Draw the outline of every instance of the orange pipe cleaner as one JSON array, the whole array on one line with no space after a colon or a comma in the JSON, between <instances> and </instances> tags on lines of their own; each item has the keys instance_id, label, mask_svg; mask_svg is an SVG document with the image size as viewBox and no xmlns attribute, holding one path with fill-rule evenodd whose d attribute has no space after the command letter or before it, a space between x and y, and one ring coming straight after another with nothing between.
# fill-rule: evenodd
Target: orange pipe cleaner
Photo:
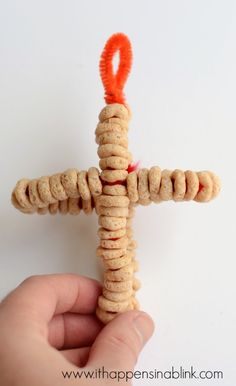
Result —
<instances>
[{"instance_id":1,"label":"orange pipe cleaner","mask_svg":"<svg viewBox=\"0 0 236 386\"><path fill-rule=\"evenodd\" d=\"M102 53L99 66L100 69L100 73L105 92L104 98L107 104L118 103L125 105L125 97L123 91L124 86L129 74L131 68L132 60L132 53L131 44L128 38L125 34L121 33L116 33L110 37L106 44ZM119 65L116 74L114 74L112 61L117 51L119 51L120 57Z\"/></svg>"}]
</instances>

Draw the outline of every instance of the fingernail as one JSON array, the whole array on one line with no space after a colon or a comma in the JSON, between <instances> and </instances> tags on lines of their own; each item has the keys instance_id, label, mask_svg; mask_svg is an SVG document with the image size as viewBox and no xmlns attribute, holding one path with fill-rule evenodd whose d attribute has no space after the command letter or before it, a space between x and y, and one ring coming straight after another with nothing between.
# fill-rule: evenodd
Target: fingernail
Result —
<instances>
[{"instance_id":1,"label":"fingernail","mask_svg":"<svg viewBox=\"0 0 236 386\"><path fill-rule=\"evenodd\" d=\"M153 333L154 329L154 323L150 316L144 312L142 311L141 310L135 318L134 317L133 323L136 330L142 341L143 345L146 343Z\"/></svg>"}]
</instances>

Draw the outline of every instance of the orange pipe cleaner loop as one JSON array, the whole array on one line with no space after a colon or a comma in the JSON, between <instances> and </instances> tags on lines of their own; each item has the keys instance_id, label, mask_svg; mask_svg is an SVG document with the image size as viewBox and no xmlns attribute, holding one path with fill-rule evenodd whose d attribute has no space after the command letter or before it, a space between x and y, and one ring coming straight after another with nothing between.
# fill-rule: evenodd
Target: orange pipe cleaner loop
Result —
<instances>
[{"instance_id":1,"label":"orange pipe cleaner loop","mask_svg":"<svg viewBox=\"0 0 236 386\"><path fill-rule=\"evenodd\" d=\"M104 86L105 94L104 98L107 104L118 103L125 105L125 97L123 91L124 86L129 74L131 68L132 60L132 51L131 44L128 38L125 34L121 33L116 33L109 38L106 44L102 53L99 66L101 78ZM117 51L119 51L120 57L118 69L116 73L114 74L112 61Z\"/></svg>"}]
</instances>

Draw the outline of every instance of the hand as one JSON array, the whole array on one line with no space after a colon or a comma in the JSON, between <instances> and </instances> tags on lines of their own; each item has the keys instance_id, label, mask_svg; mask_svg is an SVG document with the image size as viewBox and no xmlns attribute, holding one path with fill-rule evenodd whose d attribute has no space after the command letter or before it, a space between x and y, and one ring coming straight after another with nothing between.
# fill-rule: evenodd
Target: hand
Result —
<instances>
[{"instance_id":1,"label":"hand","mask_svg":"<svg viewBox=\"0 0 236 386\"><path fill-rule=\"evenodd\" d=\"M109 385L118 383L117 379L89 379L84 376L75 378L65 379L65 372L72 374L71 371L78 372L99 369L127 372L133 370L142 347L153 333L153 323L148 315L140 311L129 311L118 316L105 327L99 322L94 314L98 296L101 292L101 287L97 281L85 277L74 275L46 275L44 276L34 276L27 279L5 298L0 305L0 385L5 386L43 386L82 385ZM131 383L120 380L119 385Z\"/></svg>"}]
</instances>

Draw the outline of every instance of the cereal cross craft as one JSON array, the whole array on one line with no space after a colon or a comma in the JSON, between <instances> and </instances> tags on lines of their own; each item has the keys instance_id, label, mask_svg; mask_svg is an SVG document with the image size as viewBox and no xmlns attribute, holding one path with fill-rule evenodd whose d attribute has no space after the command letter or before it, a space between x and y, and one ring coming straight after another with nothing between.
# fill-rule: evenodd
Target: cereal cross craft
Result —
<instances>
[{"instance_id":1,"label":"cereal cross craft","mask_svg":"<svg viewBox=\"0 0 236 386\"><path fill-rule=\"evenodd\" d=\"M220 182L217 176L207 170L201 172L174 170L161 170L157 165L149 168L139 168L137 164L132 164L132 156L128 149L128 127L131 114L124 97L123 89L131 68L132 56L131 44L127 36L121 33L117 33L110 37L105 46L100 59L100 72L105 91L105 97L106 105L99 114L99 122L95 130L96 140L98 146L99 166L101 170L92 166L88 171L71 169L49 176L44 176L37 179L22 179L18 181L12 193L12 204L23 213L56 214L56 213L77 215L82 211L89 215L94 209L98 215L99 228L98 233L100 241L97 251L97 256L101 257L105 268L102 294L98 299L96 314L103 323L108 323L118 314L127 310L138 309L139 305L136 296L136 292L140 287L140 282L133 274L139 269L135 254L136 243L133 239L132 222L135 206L171 200L176 202L192 200L199 202L206 202L216 197L220 190ZM113 70L113 57L119 51L119 64L116 74Z\"/></svg>"}]
</instances>

